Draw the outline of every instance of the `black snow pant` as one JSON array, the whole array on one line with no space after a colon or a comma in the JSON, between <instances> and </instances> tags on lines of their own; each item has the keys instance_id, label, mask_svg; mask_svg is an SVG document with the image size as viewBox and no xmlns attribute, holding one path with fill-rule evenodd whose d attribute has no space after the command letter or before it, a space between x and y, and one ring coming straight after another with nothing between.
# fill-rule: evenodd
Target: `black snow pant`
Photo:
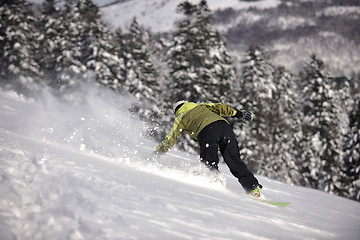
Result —
<instances>
[{"instance_id":1,"label":"black snow pant","mask_svg":"<svg viewBox=\"0 0 360 240\"><path fill-rule=\"evenodd\" d=\"M199 133L198 138L200 146L200 160L212 170L218 170L218 166L219 160L218 151L219 149L226 163L229 168L231 173L235 176L246 191L248 192L252 190L257 187L258 181L240 158L238 143L233 131L232 127L225 121L220 120L212 123L207 126Z\"/></svg>"}]
</instances>

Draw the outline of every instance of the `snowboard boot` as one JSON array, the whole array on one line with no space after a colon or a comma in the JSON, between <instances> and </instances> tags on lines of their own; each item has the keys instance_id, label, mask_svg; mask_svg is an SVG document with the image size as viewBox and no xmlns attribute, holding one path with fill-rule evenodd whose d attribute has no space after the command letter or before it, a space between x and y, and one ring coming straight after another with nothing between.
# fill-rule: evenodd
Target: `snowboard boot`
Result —
<instances>
[{"instance_id":1,"label":"snowboard boot","mask_svg":"<svg viewBox=\"0 0 360 240\"><path fill-rule=\"evenodd\" d=\"M260 185L259 183L251 192L250 190L250 195L254 197L260 198L261 196L260 190L262 187L261 183Z\"/></svg>"}]
</instances>

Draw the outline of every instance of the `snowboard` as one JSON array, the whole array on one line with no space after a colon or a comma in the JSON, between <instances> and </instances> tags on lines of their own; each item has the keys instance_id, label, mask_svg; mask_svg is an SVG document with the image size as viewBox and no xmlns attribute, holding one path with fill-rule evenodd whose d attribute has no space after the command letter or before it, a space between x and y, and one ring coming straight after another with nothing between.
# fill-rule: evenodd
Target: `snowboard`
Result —
<instances>
[{"instance_id":1,"label":"snowboard","mask_svg":"<svg viewBox=\"0 0 360 240\"><path fill-rule=\"evenodd\" d=\"M262 203L263 203L275 206L282 208L283 208L289 205L291 203L287 202L282 202L274 201L266 199L256 198L252 197L252 199L253 199Z\"/></svg>"},{"instance_id":2,"label":"snowboard","mask_svg":"<svg viewBox=\"0 0 360 240\"><path fill-rule=\"evenodd\" d=\"M290 202L285 202L275 201L268 199L264 198L263 196L259 198L247 195L246 196L254 200L262 203L267 204L278 207L283 208L284 208L290 204ZM215 184L222 187L226 189L226 178L216 177L211 179L210 183Z\"/></svg>"},{"instance_id":3,"label":"snowboard","mask_svg":"<svg viewBox=\"0 0 360 240\"><path fill-rule=\"evenodd\" d=\"M282 208L283 208L289 205L291 203L287 202L283 202L270 200L263 197L263 194L262 197L258 198L257 197L249 196L250 198L259 202ZM218 186L220 186L226 189L226 178L223 173L218 173L210 176L212 177L206 176L209 177L209 182Z\"/></svg>"}]
</instances>

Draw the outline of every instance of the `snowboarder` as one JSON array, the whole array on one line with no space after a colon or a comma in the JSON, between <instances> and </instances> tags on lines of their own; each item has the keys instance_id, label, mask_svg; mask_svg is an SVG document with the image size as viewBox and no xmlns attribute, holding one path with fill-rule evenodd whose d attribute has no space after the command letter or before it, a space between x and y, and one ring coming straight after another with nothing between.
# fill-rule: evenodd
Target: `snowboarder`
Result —
<instances>
[{"instance_id":1,"label":"snowboarder","mask_svg":"<svg viewBox=\"0 0 360 240\"><path fill-rule=\"evenodd\" d=\"M219 164L218 148L231 172L238 180L247 193L256 197L260 197L260 193L261 185L240 158L238 143L231 126L223 116L238 117L244 124L252 119L251 113L245 110L241 111L236 109L225 103L203 103L197 104L193 102L183 101L179 101L174 106L173 110L176 115L173 126L165 138L157 147L155 151L156 154L165 154L175 143L180 134L185 130L193 139L198 141L200 146L200 160L211 170L218 171L218 162Z\"/></svg>"}]
</instances>

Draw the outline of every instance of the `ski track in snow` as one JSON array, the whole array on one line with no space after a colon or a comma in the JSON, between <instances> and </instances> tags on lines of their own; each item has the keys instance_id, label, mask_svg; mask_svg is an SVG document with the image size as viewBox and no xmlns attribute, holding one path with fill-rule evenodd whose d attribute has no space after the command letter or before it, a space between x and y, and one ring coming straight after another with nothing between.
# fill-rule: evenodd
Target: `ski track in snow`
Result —
<instances>
[{"instance_id":1,"label":"ski track in snow","mask_svg":"<svg viewBox=\"0 0 360 240\"><path fill-rule=\"evenodd\" d=\"M146 126L132 117L128 112L130 101L103 88L86 86L61 99L45 89L32 98L22 96L12 91L1 89L0 102L0 239L169 239L357 239L360 234L360 203L318 191L284 184L259 176L260 182L264 185L263 194L269 199L292 202L287 208L279 208L255 201L245 195L243 190L224 165L219 165L227 180L227 188L210 183L201 175L202 167L195 156L174 149L159 159L146 160L157 144L140 135ZM201 173L196 177L193 172Z\"/></svg>"}]
</instances>

